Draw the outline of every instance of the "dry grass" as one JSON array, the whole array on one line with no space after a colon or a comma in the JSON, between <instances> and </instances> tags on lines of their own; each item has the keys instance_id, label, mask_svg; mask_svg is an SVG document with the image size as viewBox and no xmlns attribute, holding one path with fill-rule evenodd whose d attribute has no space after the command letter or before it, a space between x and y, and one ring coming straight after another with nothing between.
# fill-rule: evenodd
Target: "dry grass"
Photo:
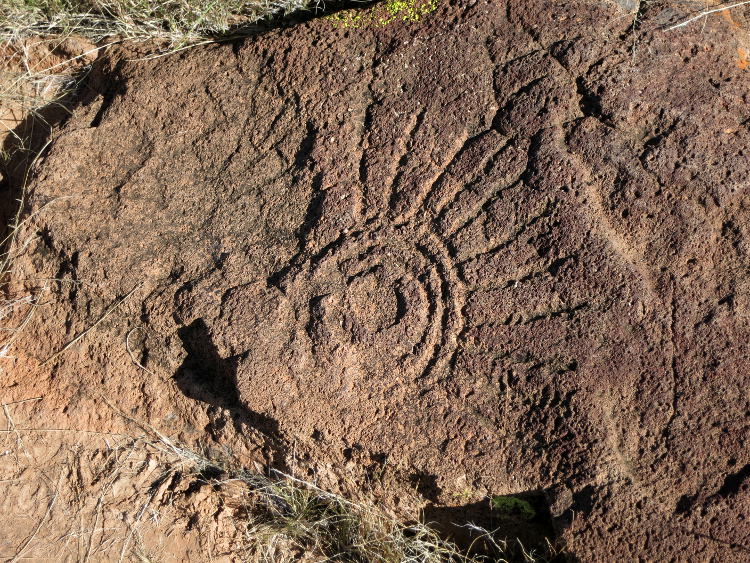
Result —
<instances>
[{"instance_id":1,"label":"dry grass","mask_svg":"<svg viewBox=\"0 0 750 563\"><path fill-rule=\"evenodd\" d=\"M0 39L15 39L38 35L63 35L74 34L96 40L112 36L133 40L146 39L163 39L176 44L181 44L228 35L240 31L242 27L268 18L318 6L318 0L69 0L4 0L6 5L0 19Z\"/></svg>"},{"instance_id":2,"label":"dry grass","mask_svg":"<svg viewBox=\"0 0 750 563\"><path fill-rule=\"evenodd\" d=\"M20 537L15 539L15 552L0 554L12 561L54 553L72 555L78 560L155 560L154 531L170 536L180 531L206 505L208 517L197 532L204 539L210 532L217 510L232 516L229 559L275 563L287 561L334 561L388 563L467 563L515 561L530 563L549 560L557 555L552 549L540 556L493 538L489 532L477 529L493 553L486 555L472 555L440 537L429 525L416 521L405 524L371 502L355 502L282 472L262 468L246 469L227 454L193 449L178 443L153 428L119 413L138 429L137 435L85 433L70 429L25 428L16 426L8 408L16 404L2 405L7 425L0 433L8 442L3 456L15 452L14 472L0 476L0 483L32 491L40 487L28 477L39 474L33 452L30 457L23 442L34 443L40 435L53 436L59 450L56 463L43 468L44 500Z\"/></svg>"},{"instance_id":3,"label":"dry grass","mask_svg":"<svg viewBox=\"0 0 750 563\"><path fill-rule=\"evenodd\" d=\"M421 522L403 523L371 503L354 502L320 488L314 484L272 469L267 472L252 471L237 465L228 457L199 453L176 443L152 428L135 422L146 434L139 439L141 443L162 453L169 463L160 480L176 473L196 479L217 492L231 487L237 499L237 485L242 492L235 504L243 526L243 541L236 549L247 560L274 562L298 559L302 554L311 560L384 563L434 563L448 561L459 563L522 561L529 563L545 561L559 554L551 547L543 556L494 538L491 532L477 528L485 545L493 551L488 555L471 555L454 544L441 538L432 528Z\"/></svg>"}]
</instances>

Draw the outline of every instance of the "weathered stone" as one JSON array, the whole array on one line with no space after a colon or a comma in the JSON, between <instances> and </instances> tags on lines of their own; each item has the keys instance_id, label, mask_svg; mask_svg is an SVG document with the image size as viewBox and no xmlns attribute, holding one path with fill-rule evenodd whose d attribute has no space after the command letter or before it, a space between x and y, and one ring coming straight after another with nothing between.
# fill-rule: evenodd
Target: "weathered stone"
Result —
<instances>
[{"instance_id":1,"label":"weathered stone","mask_svg":"<svg viewBox=\"0 0 750 563\"><path fill-rule=\"evenodd\" d=\"M30 191L30 218L18 240L41 234L17 261L18 280L45 277L77 282L73 291L65 282L36 330L46 336L33 353L43 360L134 287L134 297L79 346L77 362L62 354L53 364L59 382L104 388L137 398L143 377L122 354L106 353L132 328L143 327L144 367L173 381L186 396L211 404L208 434L220 444L241 442L244 428L258 426L289 461L292 455L313 467L377 458L432 480L434 505L457 505L456 496L546 491L556 530L580 560L746 560L750 542L748 527L750 341L748 105L747 72L738 68L731 27L712 19L707 34L689 27L671 33L647 24L663 17L657 6L643 12L639 28L614 2L446 2L420 22L347 32L322 19L231 45L207 47L153 60L129 60L123 51L91 78L99 93L79 108L55 137Z\"/></svg>"}]
</instances>

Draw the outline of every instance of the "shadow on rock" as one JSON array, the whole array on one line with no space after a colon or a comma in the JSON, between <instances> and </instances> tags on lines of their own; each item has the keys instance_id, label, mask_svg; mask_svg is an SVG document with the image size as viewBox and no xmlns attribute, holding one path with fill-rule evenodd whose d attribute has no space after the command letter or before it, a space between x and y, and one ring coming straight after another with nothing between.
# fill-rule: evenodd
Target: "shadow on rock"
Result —
<instances>
[{"instance_id":1,"label":"shadow on rock","mask_svg":"<svg viewBox=\"0 0 750 563\"><path fill-rule=\"evenodd\" d=\"M534 554L546 561L561 562L577 561L571 554L555 554L550 552L549 544L555 544L555 533L547 500L543 492L529 492L506 496L499 496L481 501L458 506L428 506L423 513L424 521L445 537L453 541L461 548L479 557L486 557L491 561L501 556L510 561L526 561L524 551L528 554ZM483 531L490 532L493 540L501 546L504 541L507 547L501 554Z\"/></svg>"},{"instance_id":2,"label":"shadow on rock","mask_svg":"<svg viewBox=\"0 0 750 563\"><path fill-rule=\"evenodd\" d=\"M178 329L178 335L187 354L185 359L173 378L179 390L187 397L210 405L209 414L217 414L216 409L222 409L228 412L236 430L241 432L248 427L263 433L275 469L287 471L284 461L285 442L281 436L278 421L243 407L237 387L237 366L240 356L225 358L221 357L211 338L210 330L201 318L191 324ZM225 416L214 417L206 429L214 438L227 422Z\"/></svg>"},{"instance_id":3,"label":"shadow on rock","mask_svg":"<svg viewBox=\"0 0 750 563\"><path fill-rule=\"evenodd\" d=\"M4 241L0 252L5 252L12 224L16 218L22 219L27 210L23 208L19 209L19 205L25 206L24 196L26 186L32 177L34 163L41 157L51 138L54 130L64 124L76 108L91 103L101 94L113 88L117 88L120 82L118 75L111 72L104 57L89 66L82 67L70 75L70 80L75 86L61 98L57 99L38 109L31 111L9 132L0 146L0 227L0 240Z\"/></svg>"},{"instance_id":4,"label":"shadow on rock","mask_svg":"<svg viewBox=\"0 0 750 563\"><path fill-rule=\"evenodd\" d=\"M0 147L0 153L3 157L0 166L0 240L6 241L10 231L11 225L19 212L19 205L23 205L23 192L34 161L46 145L54 126L63 122L69 114L69 110L61 103L50 104L27 116L8 134ZM22 217L25 210L21 208L20 213ZM5 247L0 251L5 252Z\"/></svg>"}]
</instances>

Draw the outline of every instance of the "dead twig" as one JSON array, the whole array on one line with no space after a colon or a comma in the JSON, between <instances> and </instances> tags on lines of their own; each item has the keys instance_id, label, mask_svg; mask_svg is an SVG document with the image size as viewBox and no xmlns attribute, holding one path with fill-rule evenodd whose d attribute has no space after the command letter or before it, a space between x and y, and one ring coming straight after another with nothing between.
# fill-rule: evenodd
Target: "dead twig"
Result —
<instances>
[{"instance_id":1,"label":"dead twig","mask_svg":"<svg viewBox=\"0 0 750 563\"><path fill-rule=\"evenodd\" d=\"M53 354L41 364L44 365L50 362L72 347L100 324L113 312L127 300L141 286L138 284L125 295L121 298L104 313L97 321L66 344L59 350Z\"/></svg>"},{"instance_id":2,"label":"dead twig","mask_svg":"<svg viewBox=\"0 0 750 563\"><path fill-rule=\"evenodd\" d=\"M29 398L10 402L4 403L3 404L4 408L6 406L10 406L18 404L22 404L27 402L38 401L43 399L43 397L36 397L32 398Z\"/></svg>"},{"instance_id":3,"label":"dead twig","mask_svg":"<svg viewBox=\"0 0 750 563\"><path fill-rule=\"evenodd\" d=\"M135 521L129 528L129 532L124 541L121 550L118 561L118 563L122 563L124 560L128 546L146 510L156 495L156 490L153 490L143 504L135 519Z\"/></svg>"},{"instance_id":4,"label":"dead twig","mask_svg":"<svg viewBox=\"0 0 750 563\"><path fill-rule=\"evenodd\" d=\"M131 329L126 336L125 342L127 351L134 365L141 369L150 375L155 377L155 374L150 370L141 364L136 358L133 351L130 346L130 336L138 329Z\"/></svg>"},{"instance_id":5,"label":"dead twig","mask_svg":"<svg viewBox=\"0 0 750 563\"><path fill-rule=\"evenodd\" d=\"M3 403L2 408L7 420L8 428L11 432L15 434L16 438L16 445L17 449L22 449L25 456L29 460L29 454L24 445L23 441L21 437L21 433L16 429L15 423L10 413L7 405ZM18 463L18 453L16 450L15 455L16 463Z\"/></svg>"},{"instance_id":6,"label":"dead twig","mask_svg":"<svg viewBox=\"0 0 750 563\"><path fill-rule=\"evenodd\" d=\"M719 6L719 7L704 11L682 22L669 27L665 31L669 31L686 26L695 21L715 13L750 4L750 0L744 0L744 1L728 5Z\"/></svg>"},{"instance_id":7,"label":"dead twig","mask_svg":"<svg viewBox=\"0 0 750 563\"><path fill-rule=\"evenodd\" d=\"M54 495L48 504L47 509L44 515L40 520L31 535L26 539L22 545L17 551L15 556L10 561L10 563L15 563L24 557L26 551L41 529L44 523L50 515L59 493L59 489L60 481L63 476L63 468L61 468L60 476L58 478L57 490L56 490Z\"/></svg>"}]
</instances>

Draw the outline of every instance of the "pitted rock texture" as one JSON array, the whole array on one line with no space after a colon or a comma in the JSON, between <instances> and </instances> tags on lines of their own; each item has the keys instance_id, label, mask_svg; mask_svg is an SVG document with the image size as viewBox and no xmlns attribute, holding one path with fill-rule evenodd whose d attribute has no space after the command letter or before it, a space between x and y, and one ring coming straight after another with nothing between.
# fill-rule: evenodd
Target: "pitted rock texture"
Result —
<instances>
[{"instance_id":1,"label":"pitted rock texture","mask_svg":"<svg viewBox=\"0 0 750 563\"><path fill-rule=\"evenodd\" d=\"M446 2L419 23L347 32L322 19L234 44L201 48L153 60L116 52L93 71L86 99L56 134L30 188L29 218L17 239L16 284L52 279L58 292L31 324L40 337L24 341L25 362L50 371L61 398L84 386L130 398L133 414L157 423L152 377L167 379L166 393L183 394L207 414L203 434L218 444L240 444L250 426L265 432L278 464L300 459L310 468L347 465L355 476L383 460L434 484L425 495L436 507L490 495L544 490L557 532L579 560L747 560L750 549L750 449L750 286L748 271L750 96L732 25L720 18L666 33L676 14L673 4L648 3L636 24L615 2L539 2ZM127 295L127 301L68 352L38 366ZM179 420L170 422L176 433L196 433ZM132 350L148 372L133 367Z\"/></svg>"}]
</instances>

